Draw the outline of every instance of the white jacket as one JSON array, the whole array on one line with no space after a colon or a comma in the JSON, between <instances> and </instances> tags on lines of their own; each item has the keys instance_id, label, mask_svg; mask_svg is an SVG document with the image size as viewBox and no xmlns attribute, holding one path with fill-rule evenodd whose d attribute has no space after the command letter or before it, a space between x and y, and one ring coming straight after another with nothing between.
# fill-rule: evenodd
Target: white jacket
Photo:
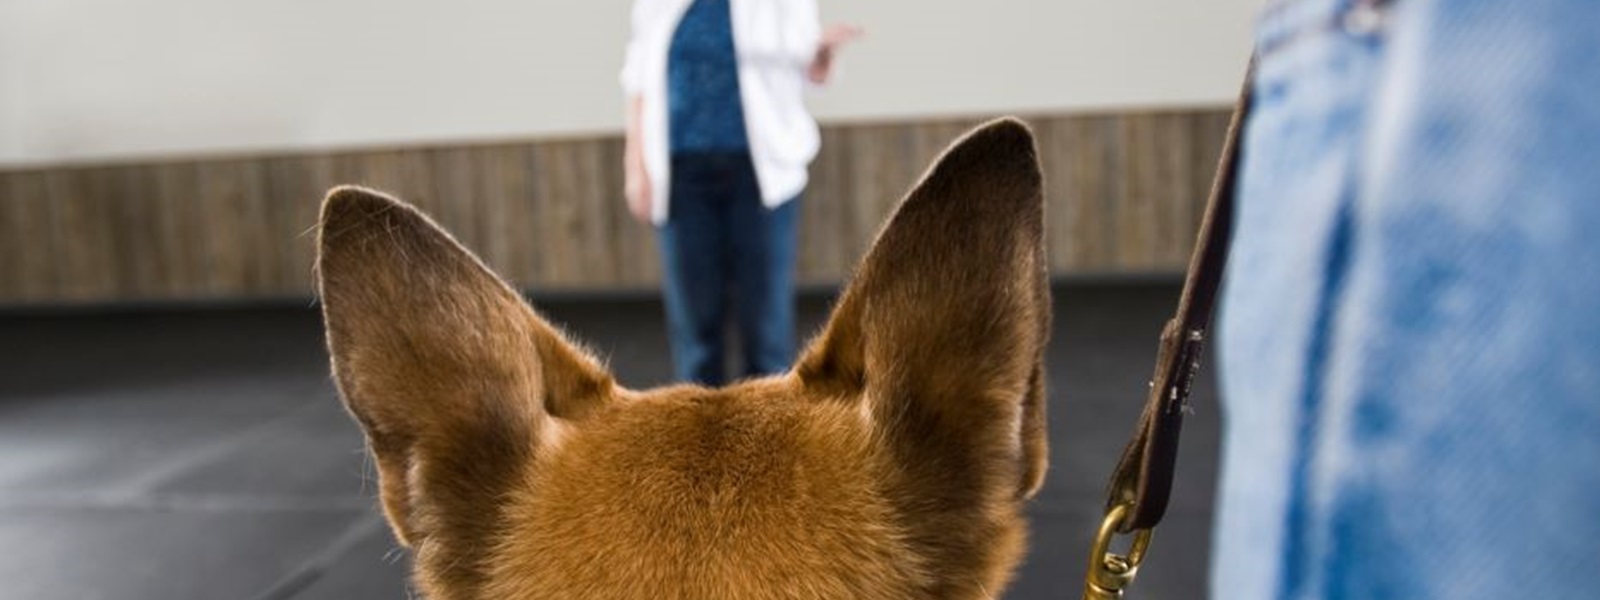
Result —
<instances>
[{"instance_id":1,"label":"white jacket","mask_svg":"<svg viewBox=\"0 0 1600 600\"><path fill-rule=\"evenodd\" d=\"M798 195L807 184L808 166L818 151L820 140L817 124L804 105L805 73L816 52L820 39L820 23L816 0L730 0L731 22L738 67L739 88L751 156L764 204L773 208ZM632 14L632 27L620 79L627 96L642 95L641 131L643 156L654 199L652 222L664 224L669 214L670 168L667 99L667 65L669 48L678 23L693 0L636 0Z\"/></svg>"}]
</instances>

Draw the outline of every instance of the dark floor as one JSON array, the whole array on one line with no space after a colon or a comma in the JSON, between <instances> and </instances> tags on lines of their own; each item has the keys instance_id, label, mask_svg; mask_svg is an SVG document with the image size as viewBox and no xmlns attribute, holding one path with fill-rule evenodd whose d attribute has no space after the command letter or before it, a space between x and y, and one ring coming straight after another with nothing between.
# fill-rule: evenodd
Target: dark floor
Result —
<instances>
[{"instance_id":1,"label":"dark floor","mask_svg":"<svg viewBox=\"0 0 1600 600\"><path fill-rule=\"evenodd\" d=\"M362 442L330 388L317 314L310 308L264 310L140 311L109 315L70 314L0 315L0 558L0 600L407 599L406 555L396 547L374 506L373 484L363 476ZM1046 490L1033 505L1033 550L1008 598L1070 598L1078 595L1103 483L1138 412L1153 356L1155 337L1178 295L1175 285L1125 285L1058 287L1055 335L1048 358L1052 383L1050 414L1052 466ZM1217 419L1210 378L1202 377L1172 507L1135 589L1140 599L1191 598L1203 596L1217 446ZM669 376L659 305L645 300L568 301L540 304L545 313L602 351L625 384L637 387L660 383ZM801 316L807 331L817 326L825 313L825 299L804 300Z\"/></svg>"}]
</instances>

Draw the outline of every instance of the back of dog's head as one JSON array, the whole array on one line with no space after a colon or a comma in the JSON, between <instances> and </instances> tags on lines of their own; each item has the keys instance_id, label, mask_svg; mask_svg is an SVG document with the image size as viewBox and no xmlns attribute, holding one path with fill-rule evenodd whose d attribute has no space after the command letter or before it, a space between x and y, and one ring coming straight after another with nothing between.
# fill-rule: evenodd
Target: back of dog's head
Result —
<instances>
[{"instance_id":1,"label":"back of dog's head","mask_svg":"<svg viewBox=\"0 0 1600 600\"><path fill-rule=\"evenodd\" d=\"M417 583L434 600L612 598L989 598L1001 593L1024 549L1022 505L1041 485L1046 461L1042 359L1050 308L1043 251L1041 182L1032 136L1020 123L999 120L955 143L912 190L880 235L822 331L788 374L711 390L687 385L637 392L619 387L601 365L542 319L511 289L427 218L407 205L359 188L336 188L323 207L318 273L335 376L346 405L363 427L378 468L383 507L399 539L415 551Z\"/></svg>"}]
</instances>

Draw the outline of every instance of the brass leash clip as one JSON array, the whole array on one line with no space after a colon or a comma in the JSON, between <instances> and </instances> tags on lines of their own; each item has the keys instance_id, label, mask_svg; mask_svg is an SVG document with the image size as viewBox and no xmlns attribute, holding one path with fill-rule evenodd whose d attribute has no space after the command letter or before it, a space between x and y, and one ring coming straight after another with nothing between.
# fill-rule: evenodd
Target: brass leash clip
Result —
<instances>
[{"instance_id":1,"label":"brass leash clip","mask_svg":"<svg viewBox=\"0 0 1600 600\"><path fill-rule=\"evenodd\" d=\"M1132 504L1119 504L1108 512L1099 529L1090 555L1083 600L1118 600L1122 598L1124 589L1135 579L1139 567L1143 561L1153 534L1153 529L1139 529L1132 532L1132 543L1126 555L1115 554L1111 550L1111 542L1116 538L1124 520L1132 509Z\"/></svg>"}]
</instances>

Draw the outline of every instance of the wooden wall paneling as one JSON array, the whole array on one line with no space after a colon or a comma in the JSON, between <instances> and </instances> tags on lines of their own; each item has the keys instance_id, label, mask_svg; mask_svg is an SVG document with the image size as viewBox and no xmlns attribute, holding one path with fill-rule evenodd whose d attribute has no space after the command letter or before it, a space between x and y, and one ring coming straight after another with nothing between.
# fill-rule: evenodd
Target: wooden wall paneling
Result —
<instances>
[{"instance_id":1,"label":"wooden wall paneling","mask_svg":"<svg viewBox=\"0 0 1600 600\"><path fill-rule=\"evenodd\" d=\"M1190 119L1191 132L1191 155L1195 162L1191 175L1195 181L1191 184L1197 193L1196 208L1192 213L1190 227L1198 232L1203 216L1204 204L1208 196L1226 138L1227 130L1231 117L1229 110L1198 113Z\"/></svg>"},{"instance_id":2,"label":"wooden wall paneling","mask_svg":"<svg viewBox=\"0 0 1600 600\"><path fill-rule=\"evenodd\" d=\"M602 277L601 273L608 267L606 258L594 255L593 232L599 225L594 219L592 178L587 173L591 157L585 141L570 140L561 142L561 151L544 155L545 159L555 159L545 164L555 167L544 170L545 181L551 185L546 201L557 203L560 232L556 237L542 241L562 246L568 259L563 280L547 282L543 287L562 289L580 288Z\"/></svg>"},{"instance_id":3,"label":"wooden wall paneling","mask_svg":"<svg viewBox=\"0 0 1600 600\"><path fill-rule=\"evenodd\" d=\"M1227 130L1231 117L1230 111L1213 111L1199 114L1192 124L1197 132L1193 139L1196 146L1195 156L1198 163L1195 175L1198 183L1197 188L1204 190L1208 194L1221 156L1221 152L1227 136ZM1195 217L1197 226L1202 215L1198 211Z\"/></svg>"},{"instance_id":4,"label":"wooden wall paneling","mask_svg":"<svg viewBox=\"0 0 1600 600\"><path fill-rule=\"evenodd\" d=\"M354 152L340 152L328 155L330 175L335 185L358 185L392 193L398 190L384 189L379 182L367 176L365 165L365 155Z\"/></svg>"},{"instance_id":5,"label":"wooden wall paneling","mask_svg":"<svg viewBox=\"0 0 1600 600\"><path fill-rule=\"evenodd\" d=\"M185 298L189 293L184 279L192 272L191 266L194 260L186 246L194 231L184 228L177 218L174 199L167 196L163 176L166 163L154 165L127 166L123 185L129 186L131 194L122 204L126 222L137 223L129 228L138 232L138 237L123 238L123 243L131 245L125 258L134 260L127 268L139 278L137 296L153 300Z\"/></svg>"},{"instance_id":6,"label":"wooden wall paneling","mask_svg":"<svg viewBox=\"0 0 1600 600\"><path fill-rule=\"evenodd\" d=\"M333 160L334 178L337 184L356 184L383 191L413 204L437 220L444 220L441 214L443 207L437 197L433 182L432 166L427 150L405 149L400 150L356 151L337 154Z\"/></svg>"},{"instance_id":7,"label":"wooden wall paneling","mask_svg":"<svg viewBox=\"0 0 1600 600\"><path fill-rule=\"evenodd\" d=\"M1079 148L1087 135L1080 119L1046 119L1033 122L1039 148L1045 186L1045 230L1048 259L1052 272L1082 266L1091 251L1085 247L1086 240L1075 231L1077 224L1088 217L1088 208L1092 206L1080 191L1081 184L1073 166L1075 162L1084 160L1083 151Z\"/></svg>"},{"instance_id":8,"label":"wooden wall paneling","mask_svg":"<svg viewBox=\"0 0 1600 600\"><path fill-rule=\"evenodd\" d=\"M609 237L610 231L605 214L612 206L609 199L602 198L598 182L614 171L615 167L602 164L603 158L598 145L592 141L571 141L569 171L564 178L568 182L561 188L571 197L563 200L572 206L574 218L570 223L572 238L569 243L577 260L574 271L577 276L567 288L608 287L616 281L616 246Z\"/></svg>"},{"instance_id":9,"label":"wooden wall paneling","mask_svg":"<svg viewBox=\"0 0 1600 600\"><path fill-rule=\"evenodd\" d=\"M1152 114L1139 113L1122 117L1123 153L1124 166L1122 170L1123 192L1119 204L1117 227L1119 238L1117 247L1119 267L1136 270L1148 270L1158 267L1159 205L1155 180L1158 176L1159 140L1156 119Z\"/></svg>"},{"instance_id":10,"label":"wooden wall paneling","mask_svg":"<svg viewBox=\"0 0 1600 600\"><path fill-rule=\"evenodd\" d=\"M1157 113L1143 115L1148 119L1147 144L1144 154L1144 172L1137 177L1146 196L1144 204L1150 236L1148 250L1150 254L1146 268L1153 269L1167 268L1178 244L1176 231L1172 221L1179 196L1173 194L1172 174L1168 169L1168 158L1170 147L1164 115Z\"/></svg>"},{"instance_id":11,"label":"wooden wall paneling","mask_svg":"<svg viewBox=\"0 0 1600 600\"><path fill-rule=\"evenodd\" d=\"M840 233L847 227L844 206L853 200L848 194L849 164L853 156L852 149L845 144L845 136L839 129L825 128L822 132L821 150L811 166L811 176L800 208L797 277L802 283L813 284L841 280L848 269Z\"/></svg>"},{"instance_id":12,"label":"wooden wall paneling","mask_svg":"<svg viewBox=\"0 0 1600 600\"><path fill-rule=\"evenodd\" d=\"M47 193L45 174L37 170L0 174L0 302L24 302L50 299L57 295L59 257L61 253L54 208Z\"/></svg>"},{"instance_id":13,"label":"wooden wall paneling","mask_svg":"<svg viewBox=\"0 0 1600 600\"><path fill-rule=\"evenodd\" d=\"M416 203L448 228L456 226L455 199L441 197L436 180L440 175L433 160L434 151L427 149L406 149L397 152L383 153L383 160L373 166L385 181L385 187L392 190L402 198L416 198Z\"/></svg>"},{"instance_id":14,"label":"wooden wall paneling","mask_svg":"<svg viewBox=\"0 0 1600 600\"><path fill-rule=\"evenodd\" d=\"M167 267L166 298L198 298L207 296L211 282L208 222L203 209L208 200L201 198L197 165L192 162L169 162L152 166L155 190L154 195L160 199L163 239L159 241L159 251Z\"/></svg>"},{"instance_id":15,"label":"wooden wall paneling","mask_svg":"<svg viewBox=\"0 0 1600 600\"><path fill-rule=\"evenodd\" d=\"M604 288L615 288L626 284L626 280L621 277L624 245L619 237L622 231L619 220L626 212L618 200L621 190L613 185L620 175L621 151L614 151L604 139L582 141L578 146L579 166L577 192L580 197L581 247L583 248L586 277L582 285Z\"/></svg>"},{"instance_id":16,"label":"wooden wall paneling","mask_svg":"<svg viewBox=\"0 0 1600 600\"><path fill-rule=\"evenodd\" d=\"M899 190L889 190L889 203L891 212L926 172L935 158L939 157L960 132L956 132L952 135L948 130L954 122L928 123L923 126L901 128L901 151L897 153L900 164L896 167L906 176Z\"/></svg>"},{"instance_id":17,"label":"wooden wall paneling","mask_svg":"<svg viewBox=\"0 0 1600 600\"><path fill-rule=\"evenodd\" d=\"M1183 203L1181 221L1175 219L1172 225L1185 233L1182 242L1183 261L1185 269L1194 243L1197 230L1195 226L1205 202L1206 188L1198 183L1203 179L1209 180L1209 175L1201 175L1210 171L1202 154L1203 146L1199 140L1201 115L1176 113L1167 116L1173 121L1172 143L1183 146L1174 152L1180 154L1183 164L1173 167L1179 180L1173 184L1181 193Z\"/></svg>"},{"instance_id":18,"label":"wooden wall paneling","mask_svg":"<svg viewBox=\"0 0 1600 600\"><path fill-rule=\"evenodd\" d=\"M0 303L273 297L309 294L317 209L328 186L354 182L387 191L424 208L517 285L551 289L653 289L661 276L652 230L632 222L621 199L620 139L612 136L588 139L420 149L387 149L0 172ZM1226 109L1038 117L1029 120L1038 134L1046 184L1049 254L1055 273L1176 272L1184 268L1227 123ZM801 211L799 278L806 283L838 283L847 277L890 211L942 150L977 120L954 119L904 124L827 126Z\"/></svg>"},{"instance_id":19,"label":"wooden wall paneling","mask_svg":"<svg viewBox=\"0 0 1600 600\"><path fill-rule=\"evenodd\" d=\"M161 249L163 207L159 199L152 170L141 166L115 166L90 170L90 194L103 199L109 212L111 237L108 241L112 248L112 280L119 296L138 299L160 298L166 296L171 269Z\"/></svg>"},{"instance_id":20,"label":"wooden wall paneling","mask_svg":"<svg viewBox=\"0 0 1600 600\"><path fill-rule=\"evenodd\" d=\"M96 249L95 255L100 261L96 274L105 290L122 297L138 298L128 289L120 254L123 250L119 238L125 237L122 205L125 199L118 193L119 187L115 180L117 167L111 166L97 166L75 170L76 192L84 210L77 215L91 227L80 231L89 232L93 239L81 240L85 244Z\"/></svg>"},{"instance_id":21,"label":"wooden wall paneling","mask_svg":"<svg viewBox=\"0 0 1600 600\"><path fill-rule=\"evenodd\" d=\"M1192 225L1198 191L1193 186L1194 157L1191 139L1193 132L1189 124L1192 119L1190 115L1168 112L1154 115L1157 138L1154 198L1157 214L1155 221L1158 227L1157 250L1157 266L1166 270L1180 270L1186 268L1195 237L1195 230Z\"/></svg>"},{"instance_id":22,"label":"wooden wall paneling","mask_svg":"<svg viewBox=\"0 0 1600 600\"><path fill-rule=\"evenodd\" d=\"M853 151L855 172L848 190L848 229L843 230L844 270L847 274L869 249L884 221L891 213L916 177L909 168L906 155L912 142L901 127L881 126L858 127L848 139Z\"/></svg>"},{"instance_id":23,"label":"wooden wall paneling","mask_svg":"<svg viewBox=\"0 0 1600 600\"><path fill-rule=\"evenodd\" d=\"M14 174L0 173L0 302L24 300L27 296L22 289L27 283L22 274L27 245L37 237L28 230L34 222L29 207L23 199L14 197L12 189Z\"/></svg>"},{"instance_id":24,"label":"wooden wall paneling","mask_svg":"<svg viewBox=\"0 0 1600 600\"><path fill-rule=\"evenodd\" d=\"M265 192L278 248L277 254L283 265L280 270L278 284L283 294L310 294L314 292L314 265L319 232L317 228L322 200L334 185L333 160L329 155L320 153L301 156L275 157L265 161Z\"/></svg>"},{"instance_id":25,"label":"wooden wall paneling","mask_svg":"<svg viewBox=\"0 0 1600 600\"><path fill-rule=\"evenodd\" d=\"M1061 238L1055 243L1066 248L1057 255L1063 260L1052 267L1059 272L1107 271L1115 267L1118 254L1119 235L1117 218L1124 188L1120 171L1123 167L1121 127L1116 120L1097 116L1063 118L1056 121L1052 129L1054 155L1047 157L1055 167L1048 169L1066 180L1053 187L1052 208L1060 214Z\"/></svg>"},{"instance_id":26,"label":"wooden wall paneling","mask_svg":"<svg viewBox=\"0 0 1600 600\"><path fill-rule=\"evenodd\" d=\"M479 174L476 168L476 149L468 147L434 149L424 152L431 175L431 188L423 194L428 198L432 216L465 246L481 256L481 248L486 245L487 227L482 208L483 200Z\"/></svg>"},{"instance_id":27,"label":"wooden wall paneling","mask_svg":"<svg viewBox=\"0 0 1600 600\"><path fill-rule=\"evenodd\" d=\"M335 153L332 158L333 175L336 185L351 184L364 186L397 195L403 191L396 187L398 177L390 173L390 167L399 151L355 152L357 151ZM408 201L418 202L423 199L408 199Z\"/></svg>"},{"instance_id":28,"label":"wooden wall paneling","mask_svg":"<svg viewBox=\"0 0 1600 600\"><path fill-rule=\"evenodd\" d=\"M56 231L61 238L58 255L59 298L68 302L89 301L99 298L121 298L115 289L114 268L114 248L111 243L114 213L104 198L92 196L90 181L92 169L76 168L48 172L46 176L47 195L55 205Z\"/></svg>"},{"instance_id":29,"label":"wooden wall paneling","mask_svg":"<svg viewBox=\"0 0 1600 600\"><path fill-rule=\"evenodd\" d=\"M866 224L864 240L867 250L886 220L891 216L907 193L917 182L925 170L928 161L940 146L938 133L927 135L928 131L939 128L935 126L927 129L909 127L883 127L880 135L884 169L878 171L873 186L875 190L871 203L875 208L876 223Z\"/></svg>"},{"instance_id":30,"label":"wooden wall paneling","mask_svg":"<svg viewBox=\"0 0 1600 600\"><path fill-rule=\"evenodd\" d=\"M198 233L203 239L205 261L203 270L207 294L226 297L272 296L282 292L278 283L285 266L277 255L277 249L284 239L292 239L293 233L277 231L268 215L266 173L262 161L247 159L228 159L199 162L196 166L198 209L205 224Z\"/></svg>"},{"instance_id":31,"label":"wooden wall paneling","mask_svg":"<svg viewBox=\"0 0 1600 600\"><path fill-rule=\"evenodd\" d=\"M836 231L830 241L840 247L842 272L849 273L869 248L874 236L873 228L878 219L878 185L882 178L885 160L881 140L881 127L866 126L852 129L841 140L850 150L851 164L845 167L850 170L842 192L840 229Z\"/></svg>"},{"instance_id":32,"label":"wooden wall paneling","mask_svg":"<svg viewBox=\"0 0 1600 600\"><path fill-rule=\"evenodd\" d=\"M475 240L469 248L501 276L513 282L517 280L507 262L512 254L506 245L510 240L503 228L502 221L507 210L505 205L513 201L508 199L497 171L499 162L497 157L506 151L506 145L473 147L468 149L467 176L475 182L471 189Z\"/></svg>"},{"instance_id":33,"label":"wooden wall paneling","mask_svg":"<svg viewBox=\"0 0 1600 600\"><path fill-rule=\"evenodd\" d=\"M481 217L485 222L485 244L477 249L502 275L518 285L525 286L541 277L537 252L532 248L538 243L536 202L532 177L534 148L527 144L509 144L482 149L477 164L483 179Z\"/></svg>"},{"instance_id":34,"label":"wooden wall paneling","mask_svg":"<svg viewBox=\"0 0 1600 600\"><path fill-rule=\"evenodd\" d=\"M1101 156L1098 164L1103 170L1098 176L1102 178L1096 222L1093 226L1101 228L1105 233L1101 261L1096 262L1090 271L1113 272L1123 269L1120 249L1126 232L1121 228L1122 214L1130 210L1128 199L1130 187L1126 179L1130 163L1126 148L1129 144L1129 138L1123 126L1123 119L1109 114L1092 118L1100 146Z\"/></svg>"},{"instance_id":35,"label":"wooden wall paneling","mask_svg":"<svg viewBox=\"0 0 1600 600\"><path fill-rule=\"evenodd\" d=\"M590 257L583 253L581 243L585 240L582 204L584 199L581 189L583 180L579 173L582 160L577 154L579 141L562 141L542 145L534 157L536 199L540 207L535 248L541 259L541 278L525 283L532 287L571 288L580 286L587 277L586 270L596 268Z\"/></svg>"}]
</instances>

